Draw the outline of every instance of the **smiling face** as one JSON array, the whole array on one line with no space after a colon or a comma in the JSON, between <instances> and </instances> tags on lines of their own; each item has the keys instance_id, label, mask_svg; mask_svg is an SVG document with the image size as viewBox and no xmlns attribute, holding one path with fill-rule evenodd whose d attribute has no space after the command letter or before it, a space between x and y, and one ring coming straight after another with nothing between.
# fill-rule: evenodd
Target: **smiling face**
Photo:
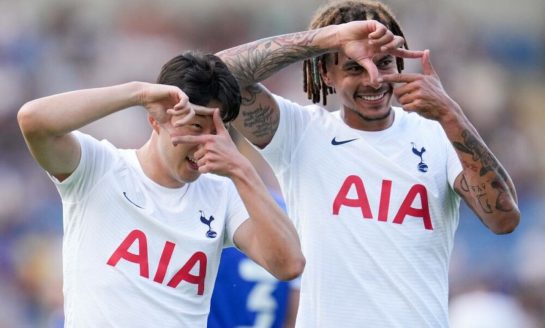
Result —
<instances>
[{"instance_id":1,"label":"smiling face","mask_svg":"<svg viewBox=\"0 0 545 328\"><path fill-rule=\"evenodd\" d=\"M393 113L391 110L391 104L393 88L391 84L384 83L377 86L372 86L369 82L369 76L366 70L355 61L341 53L338 54L338 64L334 64L334 55L329 55L326 64L327 71L322 73L324 82L335 89L342 103L342 116L344 121L353 128L362 130L375 131L386 129L393 123ZM384 54L374 56L373 60L377 67L380 75L385 74L397 73L395 57Z\"/></svg>"},{"instance_id":2,"label":"smiling face","mask_svg":"<svg viewBox=\"0 0 545 328\"><path fill-rule=\"evenodd\" d=\"M197 160L194 154L203 145L197 144L179 144L175 146L172 143L171 136L216 134L216 129L211 115L202 115L196 114L191 120L182 126L174 127L174 122L181 118L171 117L170 121L159 123L152 119L150 119L154 132L150 141L151 148L155 149L152 161L153 165L151 177L154 181L166 187L177 188L196 180L202 174L198 171ZM213 101L207 105L212 108L219 106L218 102Z\"/></svg>"}]
</instances>

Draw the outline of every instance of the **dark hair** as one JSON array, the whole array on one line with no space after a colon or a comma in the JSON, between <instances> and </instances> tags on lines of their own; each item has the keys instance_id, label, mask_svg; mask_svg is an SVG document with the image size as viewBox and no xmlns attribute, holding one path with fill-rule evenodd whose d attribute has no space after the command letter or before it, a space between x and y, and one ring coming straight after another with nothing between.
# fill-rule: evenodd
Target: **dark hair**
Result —
<instances>
[{"instance_id":1,"label":"dark hair","mask_svg":"<svg viewBox=\"0 0 545 328\"><path fill-rule=\"evenodd\" d=\"M311 21L310 29L316 29L331 25L336 25L358 20L375 20L380 22L386 26L394 35L405 37L395 17L390 9L385 5L376 1L362 0L336 1L319 9ZM315 58L304 60L304 90L309 98L315 103L319 103L321 96L325 106L327 95L336 92L333 88L326 85L321 77L319 64L322 65L321 69L326 73L326 60L328 53ZM404 66L403 58L396 58L397 69L400 73L403 70ZM338 55L335 53L335 64L338 60ZM403 46L408 49L406 41Z\"/></svg>"},{"instance_id":2,"label":"dark hair","mask_svg":"<svg viewBox=\"0 0 545 328\"><path fill-rule=\"evenodd\" d=\"M211 101L215 100L221 103L220 113L224 123L230 122L236 118L239 112L241 102L241 98L239 86L235 78L221 59L213 54L208 54L192 51L187 51L173 58L164 64L157 79L157 83L177 86L188 96L191 103L202 106L208 105Z\"/></svg>"}]
</instances>

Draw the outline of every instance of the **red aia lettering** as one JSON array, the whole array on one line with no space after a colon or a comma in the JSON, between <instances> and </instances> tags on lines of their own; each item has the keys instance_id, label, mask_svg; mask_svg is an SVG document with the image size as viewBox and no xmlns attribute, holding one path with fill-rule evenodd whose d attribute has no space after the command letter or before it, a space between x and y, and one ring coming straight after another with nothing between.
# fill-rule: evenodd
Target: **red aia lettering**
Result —
<instances>
[{"instance_id":1,"label":"red aia lettering","mask_svg":"<svg viewBox=\"0 0 545 328\"><path fill-rule=\"evenodd\" d=\"M138 230L132 230L127 236L120 245L114 252L107 262L107 264L115 267L121 258L123 258L128 261L139 264L140 268L140 276L147 278L149 278L148 251L147 253L147 240L146 236L142 231ZM129 249L135 241L138 241L139 250L138 254L129 253Z\"/></svg>"},{"instance_id":2,"label":"red aia lettering","mask_svg":"<svg viewBox=\"0 0 545 328\"><path fill-rule=\"evenodd\" d=\"M358 176L352 175L347 177L342 186L334 201L333 208L333 214L338 215L340 210L340 207L344 205L350 207L360 207L363 217L366 218L371 219L372 215L369 203L363 182ZM358 197L354 199L346 198L352 186L354 186Z\"/></svg>"},{"instance_id":3,"label":"red aia lettering","mask_svg":"<svg viewBox=\"0 0 545 328\"><path fill-rule=\"evenodd\" d=\"M139 265L140 273L141 277L149 278L149 267L147 241L145 233L139 230L132 230L121 243L108 260L107 264L115 267L120 260L124 259L128 261ZM207 262L207 258L205 253L199 251L193 254L189 259L167 284L170 287L175 288L183 281L197 285L197 295L204 295ZM166 241L162 251L153 281L159 283L163 283L171 259L176 245L170 241ZM129 252L130 247L136 242L138 243L138 253L136 254ZM199 268L197 276L190 273L193 269L197 264Z\"/></svg>"},{"instance_id":4,"label":"red aia lettering","mask_svg":"<svg viewBox=\"0 0 545 328\"><path fill-rule=\"evenodd\" d=\"M360 207L364 219L372 219L373 217L364 184L361 178L354 175L350 175L345 180L333 202L333 214L338 216L341 206L356 207ZM393 223L402 224L407 215L422 218L426 230L433 230L429 209L427 191L424 185L416 184L411 187L404 199L398 211L393 220ZM378 211L378 221L387 222L388 220L392 186L392 181L383 179L382 183ZM411 206L418 196L421 201L421 208L415 208ZM354 187L358 198L348 198L348 192Z\"/></svg>"}]
</instances>

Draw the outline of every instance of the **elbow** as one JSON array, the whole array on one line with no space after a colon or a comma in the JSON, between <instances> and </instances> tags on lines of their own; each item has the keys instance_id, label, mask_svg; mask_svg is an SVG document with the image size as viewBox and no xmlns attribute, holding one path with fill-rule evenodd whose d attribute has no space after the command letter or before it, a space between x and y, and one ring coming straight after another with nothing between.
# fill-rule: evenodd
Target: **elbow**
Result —
<instances>
[{"instance_id":1,"label":"elbow","mask_svg":"<svg viewBox=\"0 0 545 328\"><path fill-rule=\"evenodd\" d=\"M33 106L32 106L30 102L23 105L20 109L17 114L17 121L21 131L25 136L30 135L36 132L37 128L37 124L35 122L35 118Z\"/></svg>"},{"instance_id":2,"label":"elbow","mask_svg":"<svg viewBox=\"0 0 545 328\"><path fill-rule=\"evenodd\" d=\"M301 253L286 261L283 265L278 268L280 269L272 274L279 280L286 281L294 279L300 276L304 269L306 262L305 258Z\"/></svg>"},{"instance_id":3,"label":"elbow","mask_svg":"<svg viewBox=\"0 0 545 328\"><path fill-rule=\"evenodd\" d=\"M520 213L518 209L514 209L514 210L496 219L494 223L490 228L494 233L499 235L512 233L518 225L520 221Z\"/></svg>"}]
</instances>

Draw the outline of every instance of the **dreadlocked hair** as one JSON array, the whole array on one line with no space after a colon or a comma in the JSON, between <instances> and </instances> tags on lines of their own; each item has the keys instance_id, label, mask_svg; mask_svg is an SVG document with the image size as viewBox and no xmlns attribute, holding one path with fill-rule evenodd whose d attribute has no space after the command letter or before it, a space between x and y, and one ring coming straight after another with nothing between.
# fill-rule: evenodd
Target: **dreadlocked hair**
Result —
<instances>
[{"instance_id":1,"label":"dreadlocked hair","mask_svg":"<svg viewBox=\"0 0 545 328\"><path fill-rule=\"evenodd\" d=\"M404 35L398 22L390 9L385 5L379 2L370 0L347 0L333 2L319 9L316 13L310 24L310 29L316 29L331 25L337 25L358 20L375 20L380 22L386 26L393 34L404 38ZM320 72L327 72L326 67L326 61L328 54L324 54L313 58L305 60L303 64L304 84L304 90L307 94L308 99L312 99L313 103L318 103L322 98L323 106L327 105L327 95L335 93L335 89L326 85L324 82ZM404 68L404 63L403 58L396 57L396 66L400 73ZM334 65L338 65L338 53L334 53ZM403 48L408 49L407 41L404 41Z\"/></svg>"}]
</instances>

